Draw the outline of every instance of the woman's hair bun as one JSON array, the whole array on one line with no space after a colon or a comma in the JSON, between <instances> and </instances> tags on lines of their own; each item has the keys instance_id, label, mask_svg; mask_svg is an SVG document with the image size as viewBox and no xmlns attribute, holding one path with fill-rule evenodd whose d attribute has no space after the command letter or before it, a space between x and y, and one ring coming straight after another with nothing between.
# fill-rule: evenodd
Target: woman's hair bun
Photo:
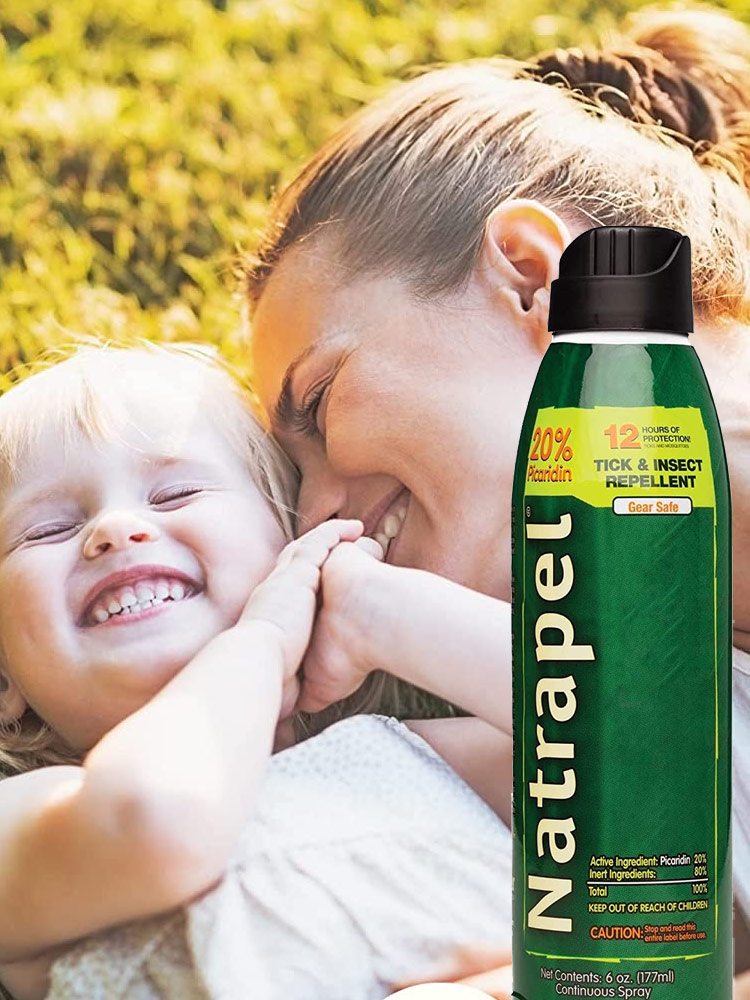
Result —
<instances>
[{"instance_id":1,"label":"woman's hair bun","mask_svg":"<svg viewBox=\"0 0 750 1000\"><path fill-rule=\"evenodd\" d=\"M628 52L624 48L602 50L575 47L543 53L535 59L533 75L552 83L556 77L562 77L571 88L608 106L624 117L646 123L657 123L693 143L703 142L713 145L719 140L722 121L701 87L659 53L634 47Z\"/></svg>"},{"instance_id":2,"label":"woman's hair bun","mask_svg":"<svg viewBox=\"0 0 750 1000\"><path fill-rule=\"evenodd\" d=\"M531 76L553 83L561 78L571 87L635 121L658 124L674 133L674 138L687 140L696 155L726 142L734 126L741 122L741 131L746 135L750 102L750 32L745 25L722 11L705 9L680 10L644 9L628 15L620 34L600 47L556 48L530 59Z\"/></svg>"}]
</instances>

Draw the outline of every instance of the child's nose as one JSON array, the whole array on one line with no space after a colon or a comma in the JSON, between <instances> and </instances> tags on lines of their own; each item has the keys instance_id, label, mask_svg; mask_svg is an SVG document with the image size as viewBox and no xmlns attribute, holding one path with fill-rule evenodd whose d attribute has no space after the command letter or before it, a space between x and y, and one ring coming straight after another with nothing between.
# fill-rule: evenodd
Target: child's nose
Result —
<instances>
[{"instance_id":1,"label":"child's nose","mask_svg":"<svg viewBox=\"0 0 750 1000\"><path fill-rule=\"evenodd\" d=\"M85 558L94 558L108 551L127 548L130 544L154 541L160 536L156 526L137 513L123 510L113 510L102 514L97 520L84 544L83 553Z\"/></svg>"}]
</instances>

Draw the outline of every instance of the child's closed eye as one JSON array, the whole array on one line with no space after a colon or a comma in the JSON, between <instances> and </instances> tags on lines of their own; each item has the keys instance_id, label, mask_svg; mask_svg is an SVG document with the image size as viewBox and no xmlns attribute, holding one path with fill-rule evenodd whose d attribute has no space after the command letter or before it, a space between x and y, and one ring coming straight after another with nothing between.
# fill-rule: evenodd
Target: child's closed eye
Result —
<instances>
[{"instance_id":1,"label":"child's closed eye","mask_svg":"<svg viewBox=\"0 0 750 1000\"><path fill-rule=\"evenodd\" d=\"M151 505L164 509L172 509L205 492L207 488L202 485L190 484L183 484L162 489L153 494L150 498Z\"/></svg>"},{"instance_id":2,"label":"child's closed eye","mask_svg":"<svg viewBox=\"0 0 750 1000\"><path fill-rule=\"evenodd\" d=\"M65 521L55 521L53 522L47 522L33 526L25 532L20 540L21 542L56 541L61 541L71 537L72 534L80 528L81 522Z\"/></svg>"}]
</instances>

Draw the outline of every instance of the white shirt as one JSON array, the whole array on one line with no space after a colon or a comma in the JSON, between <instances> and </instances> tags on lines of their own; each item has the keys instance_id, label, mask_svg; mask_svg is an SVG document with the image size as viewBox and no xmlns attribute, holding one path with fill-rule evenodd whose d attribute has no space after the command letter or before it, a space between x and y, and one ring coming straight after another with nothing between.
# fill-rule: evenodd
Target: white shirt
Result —
<instances>
[{"instance_id":1,"label":"white shirt","mask_svg":"<svg viewBox=\"0 0 750 1000\"><path fill-rule=\"evenodd\" d=\"M254 816L243 831L222 882L177 913L137 922L87 939L54 963L47 1000L354 1000L382 1000L399 984L441 977L452 955L464 946L497 950L509 946L511 933L511 838L508 829L466 783L421 739L397 721L378 716L357 716L271 758Z\"/></svg>"}]
</instances>

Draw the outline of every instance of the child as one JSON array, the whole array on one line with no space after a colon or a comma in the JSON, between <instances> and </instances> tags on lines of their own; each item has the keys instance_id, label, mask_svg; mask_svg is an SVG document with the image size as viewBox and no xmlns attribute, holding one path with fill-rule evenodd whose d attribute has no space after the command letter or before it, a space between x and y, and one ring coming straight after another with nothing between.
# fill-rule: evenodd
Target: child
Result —
<instances>
[{"instance_id":1,"label":"child","mask_svg":"<svg viewBox=\"0 0 750 1000\"><path fill-rule=\"evenodd\" d=\"M482 946L499 952L509 939L509 832L492 811L423 739L393 719L359 715L271 758L277 724L291 716L299 700L298 669L309 642L322 573L360 572L381 552L356 521L332 520L289 545L289 473L256 421L247 398L222 368L194 350L142 347L137 349L91 348L21 383L0 400L0 709L3 780L0 784L0 979L16 1000L129 997L372 1000L386 996L394 983L437 977L451 953ZM451 756L456 734L444 737L445 722L482 727L475 719L437 722L436 742ZM456 756L455 766L468 776L487 769ZM497 749L487 726L478 743Z\"/></svg>"}]
</instances>

